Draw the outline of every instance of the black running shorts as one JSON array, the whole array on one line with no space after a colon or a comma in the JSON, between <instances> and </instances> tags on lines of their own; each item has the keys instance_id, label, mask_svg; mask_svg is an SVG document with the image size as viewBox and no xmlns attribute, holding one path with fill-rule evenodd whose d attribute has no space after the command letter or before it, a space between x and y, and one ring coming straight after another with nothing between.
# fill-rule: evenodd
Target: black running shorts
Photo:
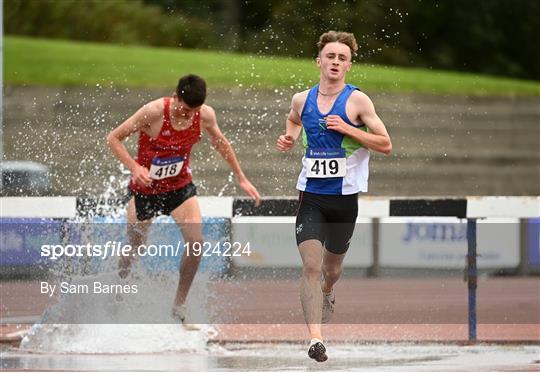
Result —
<instances>
[{"instance_id":1,"label":"black running shorts","mask_svg":"<svg viewBox=\"0 0 540 373\"><path fill-rule=\"evenodd\" d=\"M300 192L299 201L299 207L296 220L296 235L297 245L307 240L314 239L320 241L327 250L335 254L343 254L348 250L351 238L353 233L358 212L358 194L346 195L325 195L306 192Z\"/></svg>"},{"instance_id":2,"label":"black running shorts","mask_svg":"<svg viewBox=\"0 0 540 373\"><path fill-rule=\"evenodd\" d=\"M142 221L161 215L170 215L171 212L187 200L197 194L196 187L193 183L190 183L180 189L173 191L160 194L148 195L137 193L130 190L130 193L135 197L135 203L137 220Z\"/></svg>"}]
</instances>

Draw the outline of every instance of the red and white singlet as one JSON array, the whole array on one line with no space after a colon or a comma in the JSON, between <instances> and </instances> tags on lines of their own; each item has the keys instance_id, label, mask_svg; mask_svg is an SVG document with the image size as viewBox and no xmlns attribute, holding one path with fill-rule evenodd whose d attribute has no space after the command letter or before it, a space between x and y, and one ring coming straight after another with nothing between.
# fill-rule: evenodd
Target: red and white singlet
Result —
<instances>
[{"instance_id":1,"label":"red and white singlet","mask_svg":"<svg viewBox=\"0 0 540 373\"><path fill-rule=\"evenodd\" d=\"M200 117L200 112L195 112L191 126L182 130L176 130L172 127L170 111L170 97L164 97L164 103L163 124L157 137L153 138L140 130L138 146L137 162L142 166L150 169L150 176L153 180L151 186L147 187L136 184L132 178L128 188L134 192L147 195L154 194L159 194L180 189L192 181L192 175L189 166L189 160L191 149L201 138Z\"/></svg>"}]
</instances>

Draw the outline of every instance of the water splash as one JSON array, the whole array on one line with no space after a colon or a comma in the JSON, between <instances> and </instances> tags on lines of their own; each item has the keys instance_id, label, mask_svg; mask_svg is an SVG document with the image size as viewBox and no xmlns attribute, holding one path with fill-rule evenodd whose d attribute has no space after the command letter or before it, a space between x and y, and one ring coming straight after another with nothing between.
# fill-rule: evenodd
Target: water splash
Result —
<instances>
[{"instance_id":1,"label":"water splash","mask_svg":"<svg viewBox=\"0 0 540 373\"><path fill-rule=\"evenodd\" d=\"M207 301L211 298L209 287L211 273L199 272L195 278L186 303L189 313L198 317L194 321L201 323L199 331L188 331L173 318L171 312L179 275L176 268L155 271L139 258L132 264L130 275L124 280L117 275L118 257L110 257L105 260L95 257L74 258L66 256L49 268L50 283L55 283L59 294L61 282L86 286L91 290L87 294L60 294L57 304L48 308L22 341L20 347L24 351L47 353L98 353L109 354L132 353L145 353L189 351L204 352L208 341L216 332L208 323ZM69 223L77 230L84 226L78 238L83 242L91 242L104 234L120 240L125 232L126 207L117 203L120 197L117 186L126 187L127 181L110 176L102 194L98 197L96 205L85 214L72 219ZM95 282L102 284L137 286L138 294L103 294L92 291ZM159 224L172 223L164 216L155 220ZM150 231L149 242L153 239Z\"/></svg>"},{"instance_id":2,"label":"water splash","mask_svg":"<svg viewBox=\"0 0 540 373\"><path fill-rule=\"evenodd\" d=\"M89 353L109 354L177 352L207 352L207 341L217 334L215 329L207 324L200 324L200 330L186 330L171 317L171 304L176 286L177 277L171 276L153 277L147 274L141 274L140 266L134 266L133 271L138 278L138 286L144 289L145 297L118 296L112 301L110 296L85 294L84 296L62 296L57 304L48 309L43 315L39 323L35 324L21 342L20 349L24 351L44 353ZM193 284L187 304L188 310L191 314L197 313L198 317L206 311L207 288L208 278L200 274ZM97 281L104 283L119 283L116 273L103 273L98 275L73 278L73 282L79 283ZM126 316L134 313L147 319L154 318L160 323L152 324L146 323L142 324L124 323ZM66 319L74 320L81 315L91 315L97 323L90 324L62 323Z\"/></svg>"},{"instance_id":3,"label":"water splash","mask_svg":"<svg viewBox=\"0 0 540 373\"><path fill-rule=\"evenodd\" d=\"M218 197L222 197L223 196L226 189L232 184L233 184L234 173L232 172L231 171L228 175L227 181L222 187L218 193Z\"/></svg>"},{"instance_id":4,"label":"water splash","mask_svg":"<svg viewBox=\"0 0 540 373\"><path fill-rule=\"evenodd\" d=\"M206 331L187 331L178 325L161 324L157 325L151 324L123 324L119 325L101 324L83 324L79 325L67 324L40 324L33 327L31 331L23 338L20 349L24 351L39 353L68 353L91 354L121 354L144 353L181 352L195 352L202 353L207 351L207 342L209 335L213 335L213 331L208 326Z\"/></svg>"}]
</instances>

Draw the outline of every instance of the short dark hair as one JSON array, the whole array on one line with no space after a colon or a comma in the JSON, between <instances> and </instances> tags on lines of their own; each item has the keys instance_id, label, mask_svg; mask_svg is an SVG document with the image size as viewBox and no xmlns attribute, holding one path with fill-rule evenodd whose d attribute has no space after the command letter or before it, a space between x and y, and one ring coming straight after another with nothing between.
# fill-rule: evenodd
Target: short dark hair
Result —
<instances>
[{"instance_id":1,"label":"short dark hair","mask_svg":"<svg viewBox=\"0 0 540 373\"><path fill-rule=\"evenodd\" d=\"M192 108L200 106L203 104L206 98L206 83L202 77L193 74L189 74L184 76L180 78L176 89L176 93L179 98Z\"/></svg>"}]
</instances>

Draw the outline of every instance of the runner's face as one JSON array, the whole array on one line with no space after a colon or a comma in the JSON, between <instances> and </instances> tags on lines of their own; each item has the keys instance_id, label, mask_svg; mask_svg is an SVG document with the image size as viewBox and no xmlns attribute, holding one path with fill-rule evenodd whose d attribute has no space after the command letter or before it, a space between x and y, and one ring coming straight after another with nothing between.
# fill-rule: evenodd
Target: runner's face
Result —
<instances>
[{"instance_id":1,"label":"runner's face","mask_svg":"<svg viewBox=\"0 0 540 373\"><path fill-rule=\"evenodd\" d=\"M180 99L175 95L175 101L174 111L176 116L182 117L189 118L193 116L196 112L200 111L200 110L202 106L200 106L192 108L188 105L182 100Z\"/></svg>"},{"instance_id":2,"label":"runner's face","mask_svg":"<svg viewBox=\"0 0 540 373\"><path fill-rule=\"evenodd\" d=\"M350 70L352 64L351 57L351 50L347 45L339 42L332 42L325 45L321 51L319 57L317 57L317 64L321 72L321 77L334 81L344 80L346 72Z\"/></svg>"}]
</instances>

